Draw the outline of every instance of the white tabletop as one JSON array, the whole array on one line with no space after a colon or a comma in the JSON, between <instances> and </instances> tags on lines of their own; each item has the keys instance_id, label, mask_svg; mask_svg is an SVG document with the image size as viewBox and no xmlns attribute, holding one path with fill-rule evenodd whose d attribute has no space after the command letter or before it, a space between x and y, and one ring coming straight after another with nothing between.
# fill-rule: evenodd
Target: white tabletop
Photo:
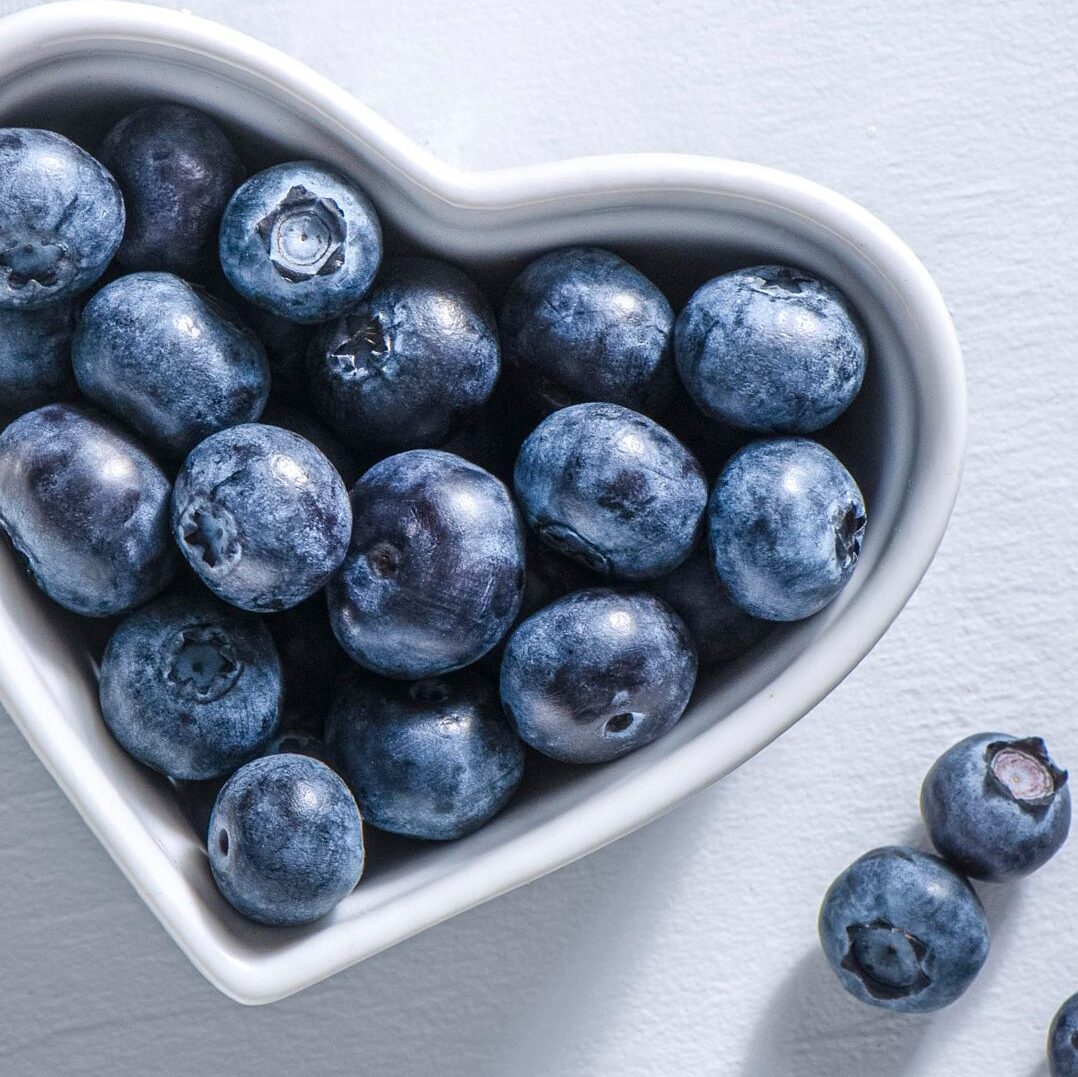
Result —
<instances>
[{"instance_id":1,"label":"white tabletop","mask_svg":"<svg viewBox=\"0 0 1078 1077\"><path fill-rule=\"evenodd\" d=\"M458 5L425 0L185 0L192 9L261 37L319 68L449 162L481 168L607 151L672 150L737 157L802 173L857 199L895 228L927 262L952 307L967 357L972 435L964 492L938 560L914 600L872 655L822 706L735 775L653 825L580 863L450 922L288 1001L259 1011L238 1008L202 980L129 888L9 722L0 720L0 1073L14 1077L150 1077L194 1074L415 1077L697 1077L1037 1077L1044 1074L1043 1037L1056 1006L1078 986L1078 838L1039 874L1012 888L982 888L995 939L982 977L956 1006L929 1019L890 1017L847 1000L822 962L814 930L819 899L834 874L875 844L922 840L916 804L921 777L936 755L960 736L985 729L1044 734L1058 759L1078 770L1077 570L1078 472L1078 80L1073 61L1078 9L1056 2L870 4L859 0L657 3L652 0L480 0ZM0 0L0 15L30 4Z\"/></svg>"}]
</instances>

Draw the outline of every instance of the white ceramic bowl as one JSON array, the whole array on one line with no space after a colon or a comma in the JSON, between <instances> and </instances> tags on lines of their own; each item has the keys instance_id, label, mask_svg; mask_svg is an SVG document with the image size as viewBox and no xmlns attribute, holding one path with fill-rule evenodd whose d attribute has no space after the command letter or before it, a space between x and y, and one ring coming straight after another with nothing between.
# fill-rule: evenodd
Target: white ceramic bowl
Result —
<instances>
[{"instance_id":1,"label":"white ceramic bowl","mask_svg":"<svg viewBox=\"0 0 1078 1077\"><path fill-rule=\"evenodd\" d=\"M943 534L959 484L965 437L965 397L960 353L948 311L924 267L886 227L856 204L803 179L743 163L689 156L639 155L585 159L486 173L459 172L443 165L316 73L248 37L179 12L121 3L81 2L42 6L0 22L0 125L40 125L65 132L92 149L114 119L148 98L184 100L216 114L238 136L251 163L302 156L331 161L358 179L379 206L391 245L422 248L468 265L495 291L509 270L537 251L576 241L615 246L667 288L676 306L697 285L722 268L764 262L793 262L833 280L855 303L871 335L871 363L864 391L834 434L836 446L863 486L870 511L867 538L854 580L836 602L810 621L778 630L739 665L701 687L688 714L666 738L609 766L535 773L511 808L481 831L458 843L392 851L375 859L361 885L330 917L306 929L274 930L251 924L234 913L216 893L203 852L165 782L132 762L110 738L99 718L93 665L76 631L22 576L6 546L0 547L0 701L97 836L191 961L221 990L247 1004L283 997L486 899L562 866L649 821L738 766L811 709L872 647L915 589Z\"/></svg>"}]
</instances>

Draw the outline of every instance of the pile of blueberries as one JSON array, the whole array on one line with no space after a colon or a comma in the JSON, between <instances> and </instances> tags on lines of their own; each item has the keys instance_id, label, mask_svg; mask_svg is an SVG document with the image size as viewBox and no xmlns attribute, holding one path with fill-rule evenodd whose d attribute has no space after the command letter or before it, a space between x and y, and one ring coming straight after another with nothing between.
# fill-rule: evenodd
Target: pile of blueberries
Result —
<instances>
[{"instance_id":1,"label":"pile of blueberries","mask_svg":"<svg viewBox=\"0 0 1078 1077\"><path fill-rule=\"evenodd\" d=\"M543 253L505 286L499 314L460 268L413 254L383 259L382 229L371 201L348 176L314 161L283 162L249 176L225 133L207 115L179 105L151 105L121 119L92 156L59 134L37 129L0 129L0 406L13 417L0 436L0 525L34 581L59 605L110 628L99 669L103 720L124 750L174 781L205 839L215 882L235 909L264 924L299 924L321 917L354 888L364 868L363 824L412 839L453 840L474 831L504 807L520 784L528 751L571 764L605 763L654 740L680 720L699 672L742 654L774 623L810 617L839 595L859 560L867 513L857 484L832 452L808 438L846 410L863 383L867 343L854 311L834 287L792 267L758 265L704 282L677 317L658 287L615 253L586 246Z\"/></svg>"},{"instance_id":2,"label":"pile of blueberries","mask_svg":"<svg viewBox=\"0 0 1078 1077\"><path fill-rule=\"evenodd\" d=\"M965 992L982 968L989 951L989 929L982 905L968 879L999 883L1026 876L1044 865L1066 842L1071 823L1071 800L1066 771L1055 765L1042 738L983 733L967 737L946 751L931 767L922 785L920 804L924 825L939 856L893 845L869 851L838 876L826 894L819 915L819 933L825 956L844 987L861 1002L899 1012L924 1013L944 1008ZM1078 998L1076 994L1058 1011L1049 1036L1048 1052L1052 1077L1078 1077Z\"/></svg>"}]
</instances>

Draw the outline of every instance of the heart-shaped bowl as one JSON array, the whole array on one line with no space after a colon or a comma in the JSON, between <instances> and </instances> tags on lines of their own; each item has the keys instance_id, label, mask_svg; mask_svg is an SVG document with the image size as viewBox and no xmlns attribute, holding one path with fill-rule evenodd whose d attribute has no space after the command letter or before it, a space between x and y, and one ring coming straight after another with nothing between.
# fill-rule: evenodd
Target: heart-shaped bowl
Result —
<instances>
[{"instance_id":1,"label":"heart-shaped bowl","mask_svg":"<svg viewBox=\"0 0 1078 1077\"><path fill-rule=\"evenodd\" d=\"M828 437L866 492L870 520L859 569L839 599L809 621L777 629L744 659L702 682L684 719L663 739L612 764L588 769L533 765L520 795L500 817L465 840L446 845L379 842L362 884L329 917L304 929L270 929L245 921L227 906L212 883L206 856L167 782L131 761L110 737L99 716L94 666L84 634L30 585L5 544L0 550L0 702L145 901L198 968L220 989L245 1004L268 1002L300 989L461 911L578 858L646 823L738 766L806 713L867 654L912 594L942 538L958 488L965 443L965 391L960 353L951 319L932 278L906 246L866 210L816 184L763 167L704 157L648 154L593 158L479 173L449 169L315 72L255 40L183 13L127 3L71 2L42 6L3 20L0 32L0 124L56 128L91 149L124 112L149 100L180 100L212 112L233 133L250 166L300 157L330 161L360 181L380 209L390 248L428 251L470 268L497 300L507 278L534 253L568 243L596 243L617 249L662 285L676 307L706 278L739 264L793 263L834 281L857 306L871 340L870 367L860 398Z\"/></svg>"}]
</instances>

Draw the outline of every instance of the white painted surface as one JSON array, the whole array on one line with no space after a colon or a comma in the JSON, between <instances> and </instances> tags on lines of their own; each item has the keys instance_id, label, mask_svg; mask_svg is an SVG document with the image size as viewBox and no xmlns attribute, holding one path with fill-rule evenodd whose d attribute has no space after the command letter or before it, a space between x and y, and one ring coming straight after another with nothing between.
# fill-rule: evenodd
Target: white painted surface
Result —
<instances>
[{"instance_id":1,"label":"white painted surface","mask_svg":"<svg viewBox=\"0 0 1078 1077\"><path fill-rule=\"evenodd\" d=\"M1042 1076L1042 1038L1056 1004L1078 986L1078 939L1071 930L1078 844L1019 887L986 891L996 941L982 978L957 1006L929 1020L888 1018L847 1001L821 964L813 933L817 903L832 875L869 846L919 837L916 802L920 777L936 754L959 736L984 728L1045 733L1058 756L1078 769L1073 544L1078 518L1068 471L1077 463L1073 313L1078 84L1072 61L1078 16L1047 2L981 5L816 3L654 5L632 0L532 5L391 3L188 0L191 9L262 37L322 70L451 163L490 166L613 150L660 149L725 154L795 170L859 199L912 243L949 297L966 352L971 408L971 448L965 490L942 554L913 603L865 664L810 717L720 786L606 851L419 937L291 1000L260 1011L242 1010L222 998L188 965L110 863L9 723L0 723L0 858L5 915L0 920L0 1068L5 1075L272 1073L548 1077L688 1073L741 1077ZM29 5L0 0L0 14Z\"/></svg>"}]
</instances>

